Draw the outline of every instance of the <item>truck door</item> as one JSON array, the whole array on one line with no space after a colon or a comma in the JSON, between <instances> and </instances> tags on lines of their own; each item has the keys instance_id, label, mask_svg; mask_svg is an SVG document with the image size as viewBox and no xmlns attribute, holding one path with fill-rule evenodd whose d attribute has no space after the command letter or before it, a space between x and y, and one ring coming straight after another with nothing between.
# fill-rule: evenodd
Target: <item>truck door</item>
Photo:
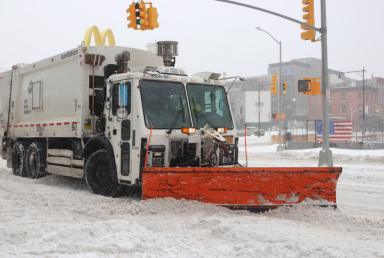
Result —
<instances>
[{"instance_id":1,"label":"truck door","mask_svg":"<svg viewBox=\"0 0 384 258\"><path fill-rule=\"evenodd\" d=\"M110 118L111 121L112 119L111 128L109 128L109 133L114 150L117 171L118 177L120 181L128 181L130 177L131 173L130 162L131 164L131 129L131 109L132 105L131 100L131 81L125 81L123 82L117 82L113 84L112 91L112 115Z\"/></svg>"}]
</instances>

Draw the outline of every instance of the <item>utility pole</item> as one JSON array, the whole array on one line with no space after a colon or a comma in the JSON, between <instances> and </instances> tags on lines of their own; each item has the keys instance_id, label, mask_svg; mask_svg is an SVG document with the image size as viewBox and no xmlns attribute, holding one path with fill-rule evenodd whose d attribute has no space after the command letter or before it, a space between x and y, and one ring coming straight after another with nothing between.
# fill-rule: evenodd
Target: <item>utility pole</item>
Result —
<instances>
[{"instance_id":1,"label":"utility pole","mask_svg":"<svg viewBox=\"0 0 384 258\"><path fill-rule=\"evenodd\" d=\"M365 132L366 128L365 117L365 72L368 70L365 70L365 66L364 65L362 70L356 70L352 71L342 72L342 74L355 73L362 73L362 111L361 109L362 115L361 123L360 127L362 135L362 141L364 144ZM357 133L356 135L356 141L357 139ZM357 118L356 120L356 125L357 123Z\"/></svg>"},{"instance_id":2,"label":"utility pole","mask_svg":"<svg viewBox=\"0 0 384 258\"><path fill-rule=\"evenodd\" d=\"M364 144L365 138L365 128L366 130L365 121L365 68L363 65L363 69L362 71L363 77L362 81L363 87L362 102L363 107L362 120L362 141Z\"/></svg>"},{"instance_id":3,"label":"utility pole","mask_svg":"<svg viewBox=\"0 0 384 258\"><path fill-rule=\"evenodd\" d=\"M261 91L261 84L259 84L258 89L258 136L262 135L261 134L260 132L261 132L261 105L260 101L261 101L260 95Z\"/></svg>"}]
</instances>

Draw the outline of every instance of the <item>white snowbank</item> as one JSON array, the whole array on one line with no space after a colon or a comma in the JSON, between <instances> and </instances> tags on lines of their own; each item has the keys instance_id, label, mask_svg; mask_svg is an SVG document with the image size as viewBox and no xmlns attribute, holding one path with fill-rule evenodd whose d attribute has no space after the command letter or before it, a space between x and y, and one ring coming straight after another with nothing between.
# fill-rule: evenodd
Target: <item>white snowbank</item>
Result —
<instances>
[{"instance_id":1,"label":"white snowbank","mask_svg":"<svg viewBox=\"0 0 384 258\"><path fill-rule=\"evenodd\" d=\"M247 137L247 149L248 157L251 158L263 157L268 158L281 158L300 159L313 160L318 159L319 153L321 148L306 149L300 150L285 150L277 153L277 145L265 144L266 143L256 137L252 136L253 137ZM355 150L347 149L331 148L335 162L362 162L366 161L375 162L379 162L384 164L384 149L376 150ZM239 150L242 155L245 155L244 138L240 136L239 143Z\"/></svg>"},{"instance_id":2,"label":"white snowbank","mask_svg":"<svg viewBox=\"0 0 384 258\"><path fill-rule=\"evenodd\" d=\"M54 176L50 176L36 180L14 176L9 169L5 168L5 163L0 161L0 257L245 257L384 257L384 172L382 166L376 165L346 164L338 186L338 209L313 207L306 204L293 207L285 207L264 213L255 214L244 211L233 211L225 208L189 201L165 199L140 201L136 198L109 198L91 194L80 180ZM277 157L272 160L259 158L250 162L262 162L265 166L276 163L288 165L309 165L308 161L288 160Z\"/></svg>"}]
</instances>

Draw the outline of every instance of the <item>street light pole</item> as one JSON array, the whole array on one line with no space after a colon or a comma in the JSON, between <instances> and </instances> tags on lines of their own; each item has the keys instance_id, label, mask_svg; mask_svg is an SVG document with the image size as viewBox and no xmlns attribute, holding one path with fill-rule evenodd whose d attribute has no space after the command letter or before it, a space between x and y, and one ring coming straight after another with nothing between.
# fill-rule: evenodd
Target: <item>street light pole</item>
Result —
<instances>
[{"instance_id":1,"label":"street light pole","mask_svg":"<svg viewBox=\"0 0 384 258\"><path fill-rule=\"evenodd\" d=\"M362 70L356 70L352 71L342 72L342 74L357 73L362 73L362 119L360 129L361 129L362 137L362 141L364 144L365 132L366 128L365 124L365 72L368 70L365 70L365 66L364 65Z\"/></svg>"},{"instance_id":2,"label":"street light pole","mask_svg":"<svg viewBox=\"0 0 384 258\"><path fill-rule=\"evenodd\" d=\"M261 133L261 105L260 101L261 101L260 95L261 91L261 86L259 83L258 92L258 136L262 135L261 134L260 131Z\"/></svg>"},{"instance_id":3,"label":"street light pole","mask_svg":"<svg viewBox=\"0 0 384 258\"><path fill-rule=\"evenodd\" d=\"M363 75L363 101L362 99L363 105L362 122L363 123L362 126L362 141L364 144L365 136L365 128L366 130L365 121L365 68L363 65L363 71L362 69Z\"/></svg>"},{"instance_id":4,"label":"street light pole","mask_svg":"<svg viewBox=\"0 0 384 258\"><path fill-rule=\"evenodd\" d=\"M281 151L284 150L284 146L282 144L283 139L282 138L282 115L281 115L283 108L282 103L282 41L280 41L278 42L279 46L279 87L278 93L279 97L278 96L279 108L279 112L278 110L279 118L278 116L279 122L279 144L277 148L277 151Z\"/></svg>"},{"instance_id":5,"label":"street light pole","mask_svg":"<svg viewBox=\"0 0 384 258\"><path fill-rule=\"evenodd\" d=\"M279 144L277 148L277 151L282 151L284 148L282 144L282 133L281 131L282 127L281 118L282 102L282 54L282 41L277 40L274 36L267 31L258 26L256 29L265 33L271 37L279 46L279 86L277 94L278 100L278 117L279 137Z\"/></svg>"}]
</instances>

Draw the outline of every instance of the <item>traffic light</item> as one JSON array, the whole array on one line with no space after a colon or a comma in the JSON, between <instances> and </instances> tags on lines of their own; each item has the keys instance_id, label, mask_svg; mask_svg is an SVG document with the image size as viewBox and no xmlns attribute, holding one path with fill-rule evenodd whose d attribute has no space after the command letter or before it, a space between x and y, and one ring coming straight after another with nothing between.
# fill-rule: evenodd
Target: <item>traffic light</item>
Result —
<instances>
[{"instance_id":1,"label":"traffic light","mask_svg":"<svg viewBox=\"0 0 384 258\"><path fill-rule=\"evenodd\" d=\"M309 92L311 89L311 80L299 80L298 83L298 91L302 93Z\"/></svg>"},{"instance_id":2,"label":"traffic light","mask_svg":"<svg viewBox=\"0 0 384 258\"><path fill-rule=\"evenodd\" d=\"M303 5L303 10L304 14L303 16L304 22L312 26L315 26L314 7L314 0L302 0ZM301 33L301 38L304 40L311 40L312 42L316 41L315 39L316 35L316 31L314 29L304 26L306 25L301 25L301 28L305 31Z\"/></svg>"},{"instance_id":3,"label":"traffic light","mask_svg":"<svg viewBox=\"0 0 384 258\"><path fill-rule=\"evenodd\" d=\"M288 85L285 81L283 84L283 92L284 96L285 96L287 92Z\"/></svg>"},{"instance_id":4,"label":"traffic light","mask_svg":"<svg viewBox=\"0 0 384 258\"><path fill-rule=\"evenodd\" d=\"M303 80L299 80L298 83L298 91L304 94L305 95L320 95L321 93L321 91L320 78L304 78Z\"/></svg>"},{"instance_id":5,"label":"traffic light","mask_svg":"<svg viewBox=\"0 0 384 258\"><path fill-rule=\"evenodd\" d=\"M146 6L143 0L139 4L139 16L137 18L138 22L139 20L140 29L142 30L146 30L148 26L147 15L147 11Z\"/></svg>"},{"instance_id":6,"label":"traffic light","mask_svg":"<svg viewBox=\"0 0 384 258\"><path fill-rule=\"evenodd\" d=\"M277 75L275 74L273 74L271 80L271 94L273 95L277 95Z\"/></svg>"},{"instance_id":7,"label":"traffic light","mask_svg":"<svg viewBox=\"0 0 384 258\"><path fill-rule=\"evenodd\" d=\"M159 27L158 20L158 15L157 8L153 7L151 3L150 6L147 10L147 20L148 24L147 25L148 29L154 29Z\"/></svg>"},{"instance_id":8,"label":"traffic light","mask_svg":"<svg viewBox=\"0 0 384 258\"><path fill-rule=\"evenodd\" d=\"M136 18L136 8L134 3L132 3L127 10L128 15L127 20L129 21L128 28L132 28L136 30L137 29Z\"/></svg>"},{"instance_id":9,"label":"traffic light","mask_svg":"<svg viewBox=\"0 0 384 258\"><path fill-rule=\"evenodd\" d=\"M127 10L128 16L127 20L129 21L128 28L132 28L136 30L151 30L159 27L158 20L158 15L157 8L153 7L151 2L145 2L141 0L140 1L132 3Z\"/></svg>"}]
</instances>

